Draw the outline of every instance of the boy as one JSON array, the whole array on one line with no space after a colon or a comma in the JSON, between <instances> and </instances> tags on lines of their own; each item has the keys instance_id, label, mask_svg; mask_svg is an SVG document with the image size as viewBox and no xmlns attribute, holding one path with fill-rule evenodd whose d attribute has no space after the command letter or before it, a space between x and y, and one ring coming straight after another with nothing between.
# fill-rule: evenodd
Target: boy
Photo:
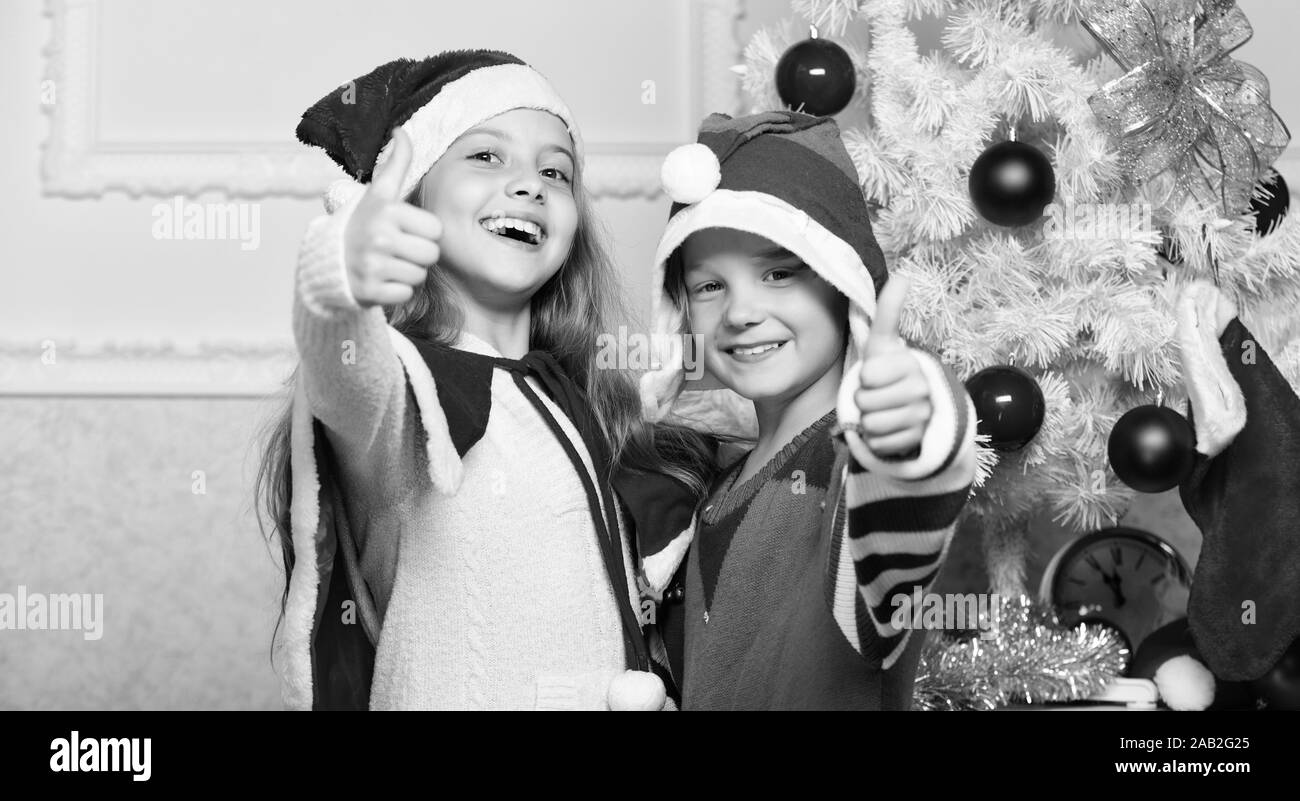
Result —
<instances>
[{"instance_id":1,"label":"boy","mask_svg":"<svg viewBox=\"0 0 1300 801\"><path fill-rule=\"evenodd\" d=\"M675 202L655 259L657 367L642 378L643 405L650 420L669 419L715 435L757 427L757 445L718 476L690 527L668 542L641 543L644 582L651 593L682 601L661 608L661 619L685 709L781 708L908 709L922 637L891 626L898 597L927 591L938 571L975 473L973 408L960 381L929 355L909 348L896 333L906 286L889 281L851 162L832 119L774 111L738 119L714 114L703 123L697 143L674 150L663 167L664 186ZM683 332L695 335L712 390L684 388L682 350L668 345Z\"/></svg>"}]
</instances>

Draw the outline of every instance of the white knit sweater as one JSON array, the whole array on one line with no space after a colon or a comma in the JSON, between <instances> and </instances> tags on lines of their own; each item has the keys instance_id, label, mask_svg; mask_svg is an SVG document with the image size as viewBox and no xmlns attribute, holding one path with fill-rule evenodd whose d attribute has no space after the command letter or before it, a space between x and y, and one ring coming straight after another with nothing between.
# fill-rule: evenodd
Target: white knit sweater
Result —
<instances>
[{"instance_id":1,"label":"white knit sweater","mask_svg":"<svg viewBox=\"0 0 1300 801\"><path fill-rule=\"evenodd\" d=\"M491 412L484 435L463 457L463 480L454 495L440 495L431 482L421 410L380 307L361 308L349 292L341 254L348 209L312 222L300 253L293 320L305 391L313 415L322 422L340 464L348 518L359 550L361 569L382 619L370 702L373 709L604 708L609 681L626 667L619 613L579 475L541 416L504 370L493 371ZM530 381L592 472L592 461L573 425L534 381ZM464 334L456 347L488 355L499 355L483 341ZM628 588L635 588L626 534L622 535Z\"/></svg>"}]
</instances>

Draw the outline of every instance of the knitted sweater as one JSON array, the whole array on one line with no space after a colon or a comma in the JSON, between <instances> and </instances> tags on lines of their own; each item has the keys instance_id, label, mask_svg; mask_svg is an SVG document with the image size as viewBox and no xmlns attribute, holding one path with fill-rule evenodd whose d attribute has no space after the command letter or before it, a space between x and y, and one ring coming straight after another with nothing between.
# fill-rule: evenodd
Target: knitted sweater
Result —
<instances>
[{"instance_id":1,"label":"knitted sweater","mask_svg":"<svg viewBox=\"0 0 1300 801\"><path fill-rule=\"evenodd\" d=\"M833 411L805 430L740 487L733 484L745 460L741 459L719 477L703 508L684 570L683 709L908 709L922 637L892 628L893 598L929 588L937 574L974 475L973 414L960 384L946 370L957 423L946 464L932 476L910 481L863 469L832 436Z\"/></svg>"},{"instance_id":2,"label":"knitted sweater","mask_svg":"<svg viewBox=\"0 0 1300 801\"><path fill-rule=\"evenodd\" d=\"M477 441L461 457L462 480L455 492L438 492L431 463L448 457L435 451L434 434L442 420L434 385L460 379L430 371L427 390L417 379L422 373L406 339L388 327L380 307L361 308L350 295L341 261L341 239L346 213L313 221L299 258L293 327L302 362L300 380L312 414L323 426L340 473L337 478L362 574L380 621L369 706L373 709L605 708L608 682L627 667L619 601L604 562L589 500L576 466L536 405L506 370L491 371L489 414ZM555 421L595 485L601 486L588 451L573 424L532 377L527 383ZM501 356L484 342L463 334L456 348L488 357ZM619 524L626 588L634 587L627 541ZM449 420L452 441L458 439L455 420ZM613 501L601 496L602 512Z\"/></svg>"}]
</instances>

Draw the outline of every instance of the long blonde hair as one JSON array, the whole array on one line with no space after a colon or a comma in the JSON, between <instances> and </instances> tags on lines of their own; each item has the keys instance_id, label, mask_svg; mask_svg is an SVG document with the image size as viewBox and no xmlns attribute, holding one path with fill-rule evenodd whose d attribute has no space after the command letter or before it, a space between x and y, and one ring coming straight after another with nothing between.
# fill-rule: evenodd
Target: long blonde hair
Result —
<instances>
[{"instance_id":1,"label":"long blonde hair","mask_svg":"<svg viewBox=\"0 0 1300 801\"><path fill-rule=\"evenodd\" d=\"M623 371L597 368L597 337L611 331L613 322L627 319L614 269L577 174L573 182L578 222L571 249L560 269L531 299L530 348L549 351L573 381L583 386L611 457L611 472L618 468L638 472L658 472L674 477L699 498L705 492L713 470L713 456L708 442L693 432L671 426L643 424L640 403L633 379ZM259 526L269 542L278 533L286 583L281 601L282 617L295 557L290 528L291 471L290 466L291 405L286 406L269 428L257 479L255 498ZM411 300L397 307L384 307L390 325L405 335L420 335L448 345L456 340L463 318L440 271L435 267ZM407 201L419 206L418 188ZM292 387L297 368L287 382Z\"/></svg>"}]
</instances>

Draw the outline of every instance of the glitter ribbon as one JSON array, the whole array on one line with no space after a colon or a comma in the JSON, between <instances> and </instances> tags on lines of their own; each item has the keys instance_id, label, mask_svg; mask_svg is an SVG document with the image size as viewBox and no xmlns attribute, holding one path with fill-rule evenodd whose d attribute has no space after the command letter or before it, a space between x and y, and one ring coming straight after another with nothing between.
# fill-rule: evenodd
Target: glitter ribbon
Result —
<instances>
[{"instance_id":1,"label":"glitter ribbon","mask_svg":"<svg viewBox=\"0 0 1300 801\"><path fill-rule=\"evenodd\" d=\"M1189 196L1204 204L1216 204L1228 218L1247 211L1252 189L1290 142L1289 130L1270 106L1268 81L1258 69L1228 56L1251 38L1253 28L1233 0L1093 0L1081 22L1127 73L1104 86L1088 100L1102 128L1107 131L1118 149L1121 167L1133 185L1147 183L1164 173L1171 177L1161 203Z\"/></svg>"},{"instance_id":2,"label":"glitter ribbon","mask_svg":"<svg viewBox=\"0 0 1300 801\"><path fill-rule=\"evenodd\" d=\"M1130 654L1116 633L1104 627L1081 624L1066 629L1051 606L1025 596L993 598L999 600L996 624L988 641L978 637L956 640L930 638L922 648L914 686L913 709L929 711L958 710L990 710L1015 703L1037 704L1083 700L1099 693L1124 671Z\"/></svg>"}]
</instances>

